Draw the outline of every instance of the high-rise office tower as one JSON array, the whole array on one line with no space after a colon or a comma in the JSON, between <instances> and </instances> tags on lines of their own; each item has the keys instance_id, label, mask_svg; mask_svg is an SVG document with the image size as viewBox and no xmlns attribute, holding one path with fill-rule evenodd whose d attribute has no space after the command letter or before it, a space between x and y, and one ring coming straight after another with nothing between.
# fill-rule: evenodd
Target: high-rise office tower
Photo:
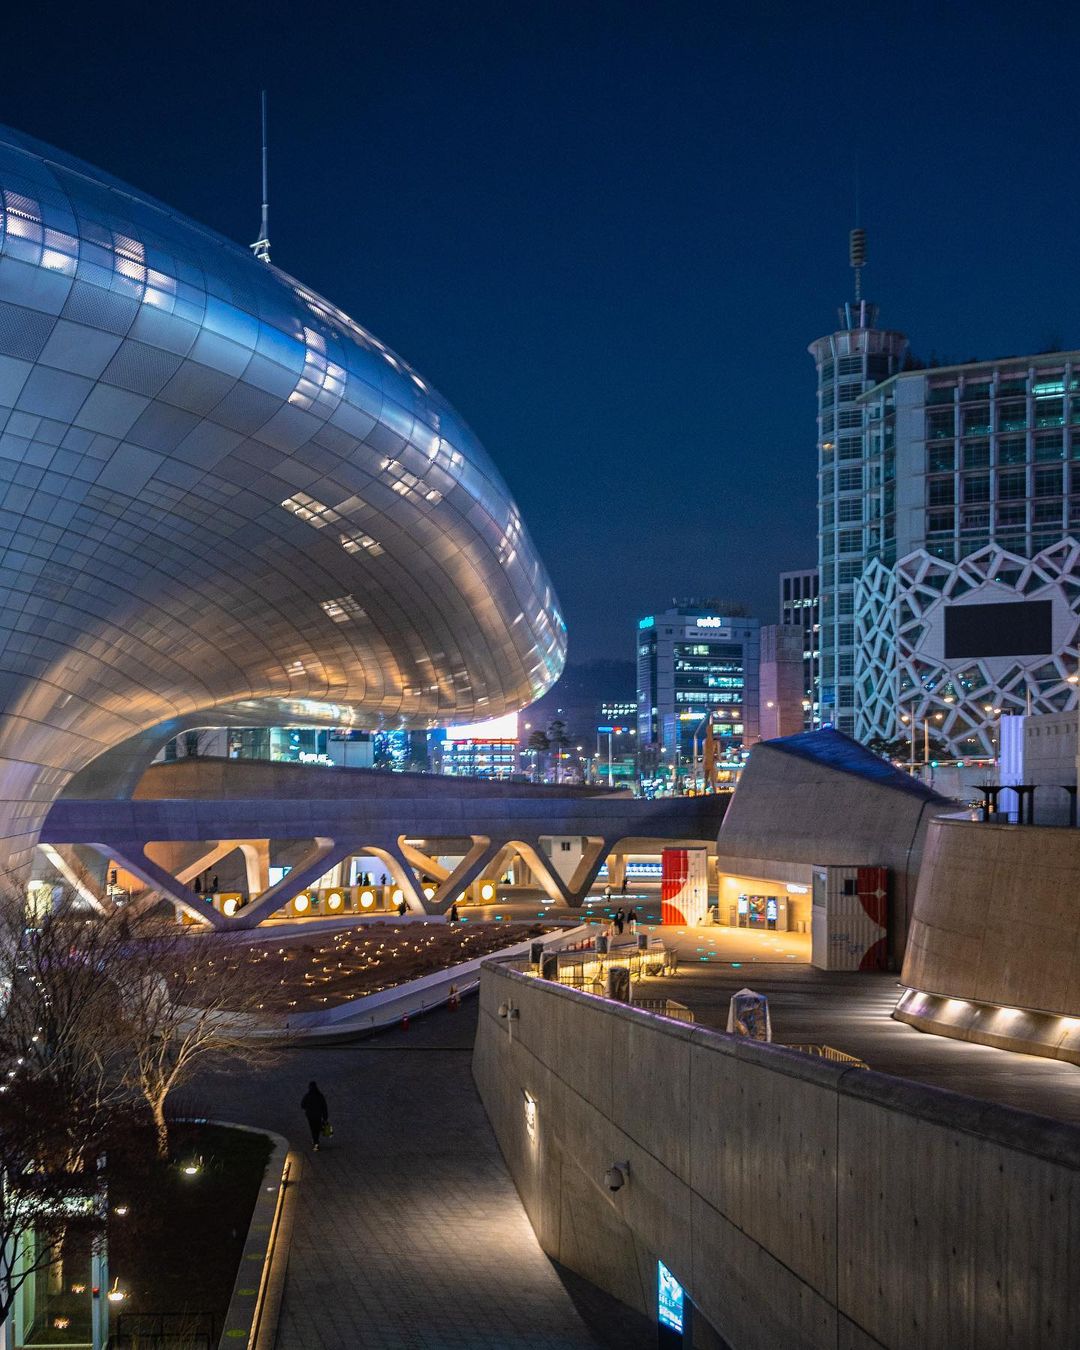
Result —
<instances>
[{"instance_id":1,"label":"high-rise office tower","mask_svg":"<svg viewBox=\"0 0 1080 1350\"><path fill-rule=\"evenodd\" d=\"M855 585L867 562L863 524L864 498L874 488L895 521L891 484L864 481L861 396L875 385L901 371L909 344L900 332L878 328L878 308L861 297L861 273L866 261L865 233L858 229L851 231L850 260L855 276L855 299L839 311L840 329L809 344L817 369L818 423L820 638L819 696L821 724L855 734ZM884 472L885 454L877 472Z\"/></svg>"},{"instance_id":2,"label":"high-rise office tower","mask_svg":"<svg viewBox=\"0 0 1080 1350\"><path fill-rule=\"evenodd\" d=\"M779 607L780 625L788 627L795 626L801 628L803 635L803 685L802 696L804 729L809 730L820 725L819 676L820 646L819 597L819 574L816 568L782 572L779 579Z\"/></svg>"},{"instance_id":3,"label":"high-rise office tower","mask_svg":"<svg viewBox=\"0 0 1080 1350\"><path fill-rule=\"evenodd\" d=\"M1080 352L1052 352L944 367L905 369L907 341L898 333L876 328L876 310L861 300L860 273L866 252L858 230L851 241L857 300L841 312L842 329L810 345L818 373L820 652L821 721L864 740L912 735L917 758L932 735L960 758L994 756L1001 713L1060 712L1076 705L1080 617Z\"/></svg>"}]
</instances>

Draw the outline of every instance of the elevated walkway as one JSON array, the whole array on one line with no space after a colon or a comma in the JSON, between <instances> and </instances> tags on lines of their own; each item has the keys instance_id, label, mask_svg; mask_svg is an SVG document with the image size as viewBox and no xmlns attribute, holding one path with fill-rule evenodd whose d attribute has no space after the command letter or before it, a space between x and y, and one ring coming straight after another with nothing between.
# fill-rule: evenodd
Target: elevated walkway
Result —
<instances>
[{"instance_id":1,"label":"elevated walkway","mask_svg":"<svg viewBox=\"0 0 1080 1350\"><path fill-rule=\"evenodd\" d=\"M269 917L350 854L377 856L414 912L444 913L471 882L498 870L514 852L523 858L553 901L579 906L616 846L647 842L715 844L727 797L646 800L600 788L554 787L431 776L207 759L154 767L145 774L131 798L120 800L61 798L53 805L41 834L41 843L54 847L85 846L113 860L186 912L219 928L250 928ZM255 851L279 839L312 841L288 875L230 918L217 912L186 885L210 859L238 844ZM426 857L407 841L464 840L465 856L427 897L414 870ZM585 841L579 864L568 879L553 867L540 842L547 836L576 836ZM175 876L146 852L149 844L202 843L208 852Z\"/></svg>"}]
</instances>

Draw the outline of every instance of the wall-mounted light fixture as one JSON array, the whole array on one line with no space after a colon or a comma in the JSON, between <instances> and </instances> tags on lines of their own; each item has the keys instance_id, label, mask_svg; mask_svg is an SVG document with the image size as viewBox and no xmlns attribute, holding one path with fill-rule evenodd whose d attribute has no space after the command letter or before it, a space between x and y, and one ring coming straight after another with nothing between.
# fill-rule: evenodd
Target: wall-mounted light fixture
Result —
<instances>
[{"instance_id":1,"label":"wall-mounted light fixture","mask_svg":"<svg viewBox=\"0 0 1080 1350\"><path fill-rule=\"evenodd\" d=\"M629 1178L630 1170L629 1160L625 1161L615 1163L604 1173L604 1183L610 1191L617 1192L625 1185Z\"/></svg>"}]
</instances>

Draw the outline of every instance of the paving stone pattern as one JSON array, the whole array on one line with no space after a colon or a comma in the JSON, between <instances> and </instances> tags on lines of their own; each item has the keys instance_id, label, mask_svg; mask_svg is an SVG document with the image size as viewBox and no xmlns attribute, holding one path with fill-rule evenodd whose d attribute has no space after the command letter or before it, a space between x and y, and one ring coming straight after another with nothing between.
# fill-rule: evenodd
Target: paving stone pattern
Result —
<instances>
[{"instance_id":1,"label":"paving stone pattern","mask_svg":"<svg viewBox=\"0 0 1080 1350\"><path fill-rule=\"evenodd\" d=\"M455 1013L441 1013L375 1040L344 1047L290 1051L271 1067L256 1073L213 1076L200 1084L197 1103L220 1117L277 1130L305 1153L277 1350L441 1350L447 1348L554 1350L595 1350L598 1345L533 1234L473 1086L470 1065L475 1019L475 1001ZM334 1139L314 1155L298 1103L312 1077L328 1098Z\"/></svg>"}]
</instances>

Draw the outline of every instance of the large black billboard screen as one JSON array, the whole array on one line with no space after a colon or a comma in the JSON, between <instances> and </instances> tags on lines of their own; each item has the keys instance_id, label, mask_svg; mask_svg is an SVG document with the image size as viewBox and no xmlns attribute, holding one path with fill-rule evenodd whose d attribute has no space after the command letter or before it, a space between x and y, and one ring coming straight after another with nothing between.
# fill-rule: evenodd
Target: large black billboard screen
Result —
<instances>
[{"instance_id":1,"label":"large black billboard screen","mask_svg":"<svg viewBox=\"0 0 1080 1350\"><path fill-rule=\"evenodd\" d=\"M1019 656L1049 653L1052 649L1052 606L1049 600L957 605L947 607L945 613L945 660L955 660L970 658Z\"/></svg>"}]
</instances>

